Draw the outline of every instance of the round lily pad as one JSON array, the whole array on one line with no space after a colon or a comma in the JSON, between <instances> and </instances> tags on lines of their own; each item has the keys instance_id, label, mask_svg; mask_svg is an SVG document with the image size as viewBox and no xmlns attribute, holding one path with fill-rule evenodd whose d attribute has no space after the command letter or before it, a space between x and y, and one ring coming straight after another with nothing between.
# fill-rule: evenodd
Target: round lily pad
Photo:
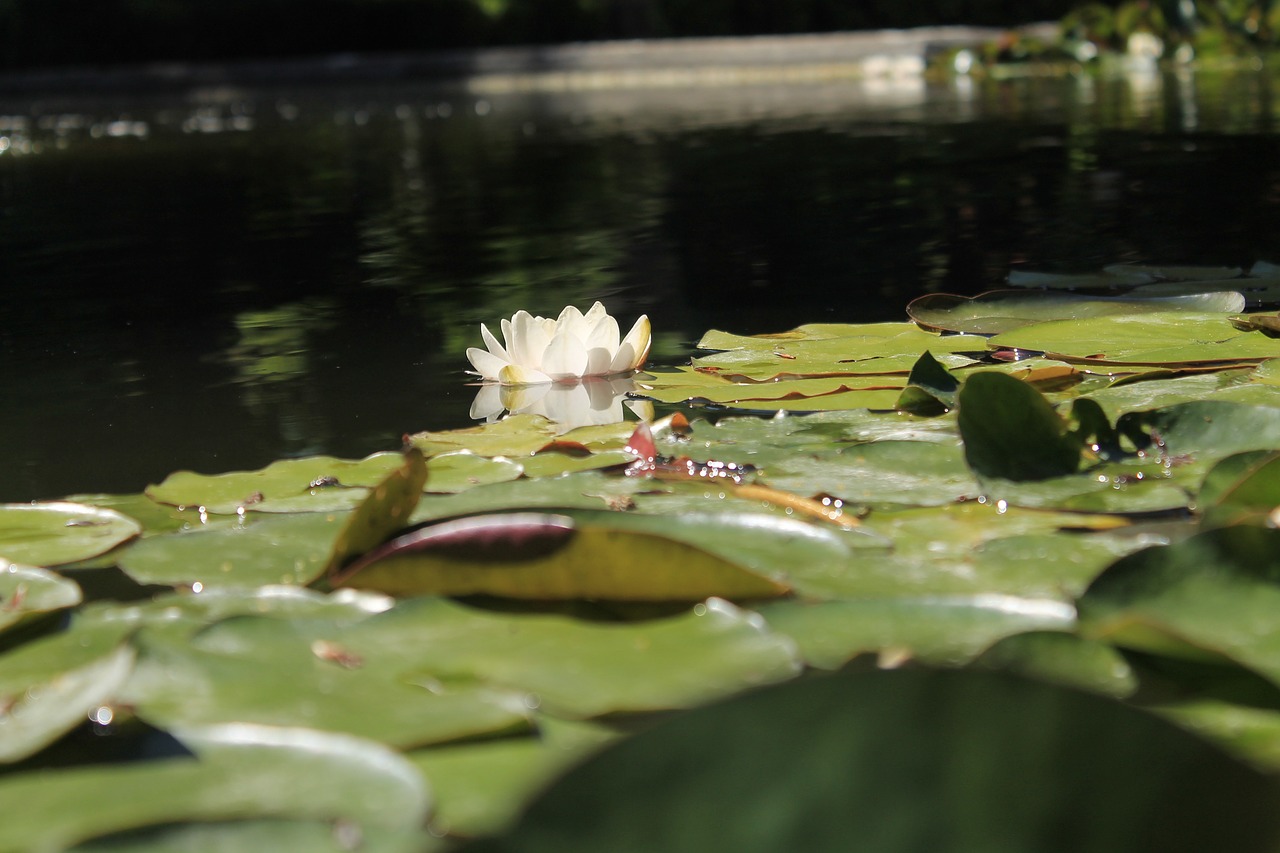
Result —
<instances>
[{"instance_id":1,"label":"round lily pad","mask_svg":"<svg viewBox=\"0 0 1280 853\"><path fill-rule=\"evenodd\" d=\"M54 566L96 557L139 535L143 528L131 518L113 510L69 502L22 504L0 504L0 556L13 562L36 566Z\"/></svg>"}]
</instances>

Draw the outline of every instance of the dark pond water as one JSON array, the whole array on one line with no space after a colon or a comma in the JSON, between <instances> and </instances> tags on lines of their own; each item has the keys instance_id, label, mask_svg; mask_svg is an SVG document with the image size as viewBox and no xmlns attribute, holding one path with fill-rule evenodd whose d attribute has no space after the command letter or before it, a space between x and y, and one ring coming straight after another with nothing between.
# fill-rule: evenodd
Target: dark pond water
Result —
<instances>
[{"instance_id":1,"label":"dark pond water","mask_svg":"<svg viewBox=\"0 0 1280 853\"><path fill-rule=\"evenodd\" d=\"M626 326L642 311L653 318L658 361L678 362L703 330L778 331L803 322L900 319L909 298L932 290L973 293L998 286L1010 269L1088 270L1119 261L1233 264L1280 259L1280 150L1271 80L1265 71L1214 75L930 84L908 81L689 90L513 94L422 87L201 92L182 99L0 103L0 500L27 500L84 491L135 491L181 467L211 472L259 466L279 457L326 452L350 457L398 447L403 432L467 425L473 390L464 386L465 346L478 343L478 327L523 307L542 314L601 298Z\"/></svg>"}]
</instances>

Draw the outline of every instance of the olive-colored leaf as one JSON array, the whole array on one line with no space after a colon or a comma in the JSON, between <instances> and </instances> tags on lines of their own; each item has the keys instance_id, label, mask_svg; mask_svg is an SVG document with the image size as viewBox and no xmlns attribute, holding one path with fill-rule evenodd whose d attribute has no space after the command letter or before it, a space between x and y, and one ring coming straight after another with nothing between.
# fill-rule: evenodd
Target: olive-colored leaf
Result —
<instances>
[{"instance_id":1,"label":"olive-colored leaf","mask_svg":"<svg viewBox=\"0 0 1280 853\"><path fill-rule=\"evenodd\" d=\"M420 451L412 447L404 452L402 465L386 475L347 519L333 543L333 549L328 560L326 570L332 572L356 557L383 543L396 531L404 527L421 498L423 489L428 480L428 468Z\"/></svg>"},{"instance_id":2,"label":"olive-colored leaf","mask_svg":"<svg viewBox=\"0 0 1280 853\"><path fill-rule=\"evenodd\" d=\"M113 510L69 502L33 503L24 504L0 504L0 556L12 562L35 566L54 566L92 558L108 551L140 534L141 526L131 518Z\"/></svg>"},{"instance_id":3,"label":"olive-colored leaf","mask_svg":"<svg viewBox=\"0 0 1280 853\"><path fill-rule=\"evenodd\" d=\"M787 585L753 573L695 546L655 534L611 527L606 523L583 523L562 515L518 513L474 516L425 527L392 540L329 578L332 585L374 590L395 595L487 595L540 600L585 598L637 601L695 601L711 596L741 599L773 597L787 592Z\"/></svg>"},{"instance_id":4,"label":"olive-colored leaf","mask_svg":"<svg viewBox=\"0 0 1280 853\"><path fill-rule=\"evenodd\" d=\"M298 728L231 724L224 726L186 729L175 734L196 751L196 756L15 774L0 779L0 800L21 805L5 817L5 847L16 850L52 850L111 833L188 821L228 821L269 817L347 823L406 833L419 829L426 817L431 800L420 775L403 757L374 741Z\"/></svg>"},{"instance_id":5,"label":"olive-colored leaf","mask_svg":"<svg viewBox=\"0 0 1280 853\"><path fill-rule=\"evenodd\" d=\"M965 381L958 395L958 424L967 463L979 477L1016 481L1039 480L1076 471L1080 462L1081 444L1069 432L1066 424L1039 392L1017 379L998 373L983 372L971 375Z\"/></svg>"},{"instance_id":6,"label":"olive-colored leaf","mask_svg":"<svg viewBox=\"0 0 1280 853\"><path fill-rule=\"evenodd\" d=\"M1047 853L1147 849L1184 853L1212 849L1268 852L1280 839L1280 819L1274 807L1280 788L1276 778L1243 765L1194 735L1156 717L1102 697L995 673L911 670L836 674L778 686L685 714L606 750L572 771L530 807L515 827L496 839L464 848L469 853L575 853L580 850L761 853L787 850L827 853L852 850L913 851L1039 850Z\"/></svg>"},{"instance_id":7,"label":"olive-colored leaf","mask_svg":"<svg viewBox=\"0 0 1280 853\"><path fill-rule=\"evenodd\" d=\"M0 558L0 633L40 615L74 606L80 603L83 597L79 586L74 581L43 569L13 564Z\"/></svg>"},{"instance_id":8,"label":"olive-colored leaf","mask_svg":"<svg viewBox=\"0 0 1280 853\"><path fill-rule=\"evenodd\" d=\"M925 329L993 335L1040 323L1062 320L1080 320L1113 315L1137 315L1162 311L1235 312L1244 310L1245 298L1237 292L1200 292L1178 295L1155 295L1089 296L1058 291L1050 292L1013 290L990 292L971 297L942 294L930 294L916 298L907 307L908 315Z\"/></svg>"}]
</instances>

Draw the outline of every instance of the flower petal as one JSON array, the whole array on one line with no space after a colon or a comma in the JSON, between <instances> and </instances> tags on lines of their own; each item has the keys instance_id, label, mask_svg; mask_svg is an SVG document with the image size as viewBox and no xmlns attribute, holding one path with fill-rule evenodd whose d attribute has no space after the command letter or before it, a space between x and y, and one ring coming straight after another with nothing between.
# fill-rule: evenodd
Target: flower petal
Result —
<instances>
[{"instance_id":1,"label":"flower petal","mask_svg":"<svg viewBox=\"0 0 1280 853\"><path fill-rule=\"evenodd\" d=\"M550 341L550 337L545 326L542 318L533 317L526 311L520 310L512 318L512 330L513 340L508 341L508 348L511 364L532 369L536 371L541 369L543 354Z\"/></svg>"},{"instance_id":2,"label":"flower petal","mask_svg":"<svg viewBox=\"0 0 1280 853\"><path fill-rule=\"evenodd\" d=\"M543 356L542 371L556 380L581 378L588 365L588 353L581 339L572 332L560 330L547 346Z\"/></svg>"},{"instance_id":3,"label":"flower petal","mask_svg":"<svg viewBox=\"0 0 1280 853\"><path fill-rule=\"evenodd\" d=\"M609 374L613 357L619 346L619 330L616 320L610 316L606 315L600 319L584 342L587 353L587 363L583 376L603 376Z\"/></svg>"},{"instance_id":4,"label":"flower petal","mask_svg":"<svg viewBox=\"0 0 1280 853\"><path fill-rule=\"evenodd\" d=\"M532 385L552 382L551 378L539 370L513 363L506 366L499 373L498 380L505 385Z\"/></svg>"},{"instance_id":5,"label":"flower petal","mask_svg":"<svg viewBox=\"0 0 1280 853\"><path fill-rule=\"evenodd\" d=\"M475 373L487 380L494 381L498 379L500 373L508 364L507 360L487 350L483 350L475 347L469 347L466 351L467 357L475 369Z\"/></svg>"},{"instance_id":6,"label":"flower petal","mask_svg":"<svg viewBox=\"0 0 1280 853\"><path fill-rule=\"evenodd\" d=\"M637 320L619 347L611 362L610 373L622 373L627 371L639 369L647 359L651 343L651 328L647 315L641 315Z\"/></svg>"},{"instance_id":7,"label":"flower petal","mask_svg":"<svg viewBox=\"0 0 1280 853\"><path fill-rule=\"evenodd\" d=\"M556 333L567 331L577 336L581 339L586 337L588 329L582 313L574 306L570 305L564 308L555 322Z\"/></svg>"},{"instance_id":8,"label":"flower petal","mask_svg":"<svg viewBox=\"0 0 1280 853\"><path fill-rule=\"evenodd\" d=\"M490 352L506 361L510 361L508 353L504 346L498 342L495 336L488 330L486 325L481 323L481 335L487 348Z\"/></svg>"}]
</instances>

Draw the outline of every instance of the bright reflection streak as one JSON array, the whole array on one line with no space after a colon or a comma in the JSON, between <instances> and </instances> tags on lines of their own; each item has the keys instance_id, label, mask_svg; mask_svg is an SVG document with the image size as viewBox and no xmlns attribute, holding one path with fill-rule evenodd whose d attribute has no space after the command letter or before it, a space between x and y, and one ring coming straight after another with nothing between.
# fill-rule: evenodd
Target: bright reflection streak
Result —
<instances>
[{"instance_id":1,"label":"bright reflection streak","mask_svg":"<svg viewBox=\"0 0 1280 853\"><path fill-rule=\"evenodd\" d=\"M471 418L491 423L499 419L505 414L536 414L555 422L560 433L584 426L613 424L624 420L624 402L643 419L652 419L652 405L643 401L627 401L626 394L635 389L635 382L629 377L589 378L578 382L556 383L522 386L505 386L490 382L480 386L470 410Z\"/></svg>"}]
</instances>

